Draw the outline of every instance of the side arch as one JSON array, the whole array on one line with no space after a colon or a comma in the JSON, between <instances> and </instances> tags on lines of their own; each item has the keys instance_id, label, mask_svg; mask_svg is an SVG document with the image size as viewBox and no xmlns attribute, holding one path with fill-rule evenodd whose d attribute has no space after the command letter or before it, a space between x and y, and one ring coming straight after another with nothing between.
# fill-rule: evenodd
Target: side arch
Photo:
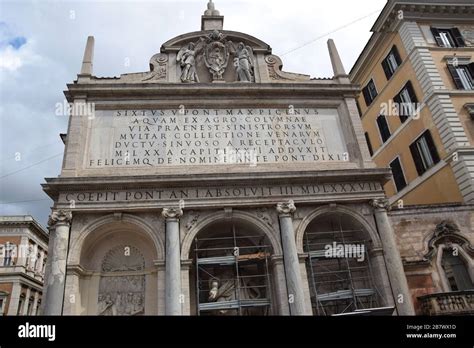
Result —
<instances>
[{"instance_id":1,"label":"side arch","mask_svg":"<svg viewBox=\"0 0 474 348\"><path fill-rule=\"evenodd\" d=\"M70 251L68 264L80 264L81 254L85 241L97 231L106 226L117 222L116 217L112 214L98 218L83 228L78 234L78 238L74 240L70 247ZM130 224L136 226L139 231L144 233L149 238L153 241L155 252L156 250L157 260L163 260L165 254L163 241L158 236L158 234L152 226L142 218L128 214L123 214L120 220Z\"/></svg>"},{"instance_id":2,"label":"side arch","mask_svg":"<svg viewBox=\"0 0 474 348\"><path fill-rule=\"evenodd\" d=\"M314 210L306 216L305 216L296 229L295 233L296 237L296 242L298 253L304 253L303 247L304 235L307 228L310 223L317 218L325 214L338 213L349 217L360 223L367 232L372 240L374 249L381 248L381 242L377 232L375 228L367 221L365 217L358 212L350 208L343 206L338 206L334 207L328 206L324 206L318 208Z\"/></svg>"}]
</instances>

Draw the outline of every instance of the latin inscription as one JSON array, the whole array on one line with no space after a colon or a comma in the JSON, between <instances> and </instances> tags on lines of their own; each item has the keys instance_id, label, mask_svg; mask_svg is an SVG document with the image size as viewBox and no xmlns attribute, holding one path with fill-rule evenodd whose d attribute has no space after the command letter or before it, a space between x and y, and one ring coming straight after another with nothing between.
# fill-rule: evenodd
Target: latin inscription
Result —
<instances>
[{"instance_id":1,"label":"latin inscription","mask_svg":"<svg viewBox=\"0 0 474 348\"><path fill-rule=\"evenodd\" d=\"M162 201L166 202L184 200L193 200L251 198L275 198L293 196L312 196L338 194L363 193L381 191L382 189L379 183L369 182L362 182L358 183L346 183L303 185L282 185L270 186L207 188L194 188L139 190L113 191L79 192L61 193L59 203L71 203L78 204L83 203L106 202L125 202Z\"/></svg>"},{"instance_id":2,"label":"latin inscription","mask_svg":"<svg viewBox=\"0 0 474 348\"><path fill-rule=\"evenodd\" d=\"M90 136L86 166L90 168L195 165L238 164L248 164L310 162L322 162L347 161L348 159L336 109L183 109L172 110L98 110L91 121Z\"/></svg>"}]
</instances>

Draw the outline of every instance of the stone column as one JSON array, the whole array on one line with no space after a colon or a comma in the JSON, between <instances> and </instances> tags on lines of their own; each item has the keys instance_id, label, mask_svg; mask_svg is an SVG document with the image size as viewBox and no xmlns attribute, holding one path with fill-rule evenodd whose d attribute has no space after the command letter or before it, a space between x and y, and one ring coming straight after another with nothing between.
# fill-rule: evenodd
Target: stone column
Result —
<instances>
[{"instance_id":1,"label":"stone column","mask_svg":"<svg viewBox=\"0 0 474 348\"><path fill-rule=\"evenodd\" d=\"M393 297L392 290L390 284L390 279L388 275L382 247L369 250L370 264L374 274L378 276L374 280L377 288L379 289L382 300L381 306L386 306L386 307L395 305Z\"/></svg>"},{"instance_id":2,"label":"stone column","mask_svg":"<svg viewBox=\"0 0 474 348\"><path fill-rule=\"evenodd\" d=\"M81 269L79 265L74 267L68 266L68 271L65 282L64 298L63 309L63 315L80 315L82 310L81 296L80 289L80 277Z\"/></svg>"},{"instance_id":3,"label":"stone column","mask_svg":"<svg viewBox=\"0 0 474 348\"><path fill-rule=\"evenodd\" d=\"M189 275L190 269L192 265L192 260L183 260L181 263L181 294L180 300L181 310L182 310L181 314L189 316L191 314L190 291L190 282Z\"/></svg>"},{"instance_id":4,"label":"stone column","mask_svg":"<svg viewBox=\"0 0 474 348\"><path fill-rule=\"evenodd\" d=\"M271 260L273 278L275 286L274 297L276 299L278 311L275 315L290 315L288 296L286 285L283 255L272 255Z\"/></svg>"},{"instance_id":5,"label":"stone column","mask_svg":"<svg viewBox=\"0 0 474 348\"><path fill-rule=\"evenodd\" d=\"M297 251L292 219L292 214L296 209L293 201L289 201L289 202L277 204L277 209L279 216L281 240L282 242L283 254L289 305L290 309L290 315L305 315L305 308L302 277L301 276L299 259Z\"/></svg>"},{"instance_id":6,"label":"stone column","mask_svg":"<svg viewBox=\"0 0 474 348\"><path fill-rule=\"evenodd\" d=\"M389 200L385 199L376 199L370 202L374 209L374 213L377 226L384 252L386 266L390 281L396 307L399 315L415 315L411 294L407 282L403 266L396 242L393 230L389 220L387 212L390 208ZM399 298L401 294L403 297Z\"/></svg>"},{"instance_id":7,"label":"stone column","mask_svg":"<svg viewBox=\"0 0 474 348\"><path fill-rule=\"evenodd\" d=\"M155 260L154 263L156 267L157 271L157 314L160 315L165 315L165 261L159 260Z\"/></svg>"},{"instance_id":8,"label":"stone column","mask_svg":"<svg viewBox=\"0 0 474 348\"><path fill-rule=\"evenodd\" d=\"M21 286L19 282L15 282L13 285L12 292L10 297L8 310L7 315L12 316L17 315L19 303L19 301L21 293Z\"/></svg>"},{"instance_id":9,"label":"stone column","mask_svg":"<svg viewBox=\"0 0 474 348\"><path fill-rule=\"evenodd\" d=\"M181 290L181 276L180 253L179 220L179 218L183 213L181 208L164 208L162 214L166 221L166 227L165 231L166 235L166 254L165 277L165 315L182 315L180 300Z\"/></svg>"},{"instance_id":10,"label":"stone column","mask_svg":"<svg viewBox=\"0 0 474 348\"><path fill-rule=\"evenodd\" d=\"M43 309L42 311L43 315L61 315L62 311L65 287L66 264L69 245L70 224L72 219L72 212L60 210L58 211L53 211L50 217L48 224L50 228L50 234L46 272L44 282Z\"/></svg>"}]
</instances>

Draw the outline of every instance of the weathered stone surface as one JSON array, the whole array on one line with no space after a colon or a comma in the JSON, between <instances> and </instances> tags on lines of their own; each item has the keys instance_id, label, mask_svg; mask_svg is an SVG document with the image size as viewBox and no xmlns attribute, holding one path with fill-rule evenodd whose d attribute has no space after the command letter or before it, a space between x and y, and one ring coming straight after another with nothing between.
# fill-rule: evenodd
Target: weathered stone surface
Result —
<instances>
[{"instance_id":1,"label":"weathered stone surface","mask_svg":"<svg viewBox=\"0 0 474 348\"><path fill-rule=\"evenodd\" d=\"M266 294L269 299L246 295L245 300L268 300L266 314L297 315L312 314L312 272L307 271L307 256L302 246L306 230L314 219L324 220L327 215L334 214L363 228L374 255L375 283L383 297L382 305L392 306L385 263L370 201L384 197L383 185L390 176L389 169L377 169L370 158L354 99L360 89L346 81L343 68L334 46L330 45L333 64L338 77L325 79L311 79L308 75L284 72L280 58L272 54L270 46L257 38L238 32L222 30L223 19L211 2L202 19L203 30L178 36L166 42L150 61L150 71L122 75L116 78L99 78L91 75L79 76L77 83L68 85L67 98L77 106L91 105L91 112L82 113L80 109L72 111L62 172L58 178L48 179L43 189L54 199L55 208L73 212L66 280L63 272L54 272L63 277L56 283L65 285L64 314L143 314L152 314L185 315L198 313L200 303L210 292L207 285L230 284L235 280L197 279L196 242L203 235L220 247L223 235L244 244L244 248L259 248L255 254L244 255L245 261L265 259L266 266L250 267L245 272L268 269ZM101 266L111 249L128 247L143 255L144 269L114 272ZM238 262L240 249L226 247L219 251L208 251L207 257L224 257L227 261L214 267L227 274L226 263ZM65 270L63 247L56 247L61 262L54 262ZM125 284L109 284L107 277ZM69 302L70 295L78 295L78 301ZM250 232L255 234L258 242L247 236ZM222 305L221 297L210 305ZM126 269L130 263L118 258ZM143 285L131 288L127 282ZM233 284L249 284L238 279ZM57 231L66 234L57 223Z\"/></svg>"}]
</instances>

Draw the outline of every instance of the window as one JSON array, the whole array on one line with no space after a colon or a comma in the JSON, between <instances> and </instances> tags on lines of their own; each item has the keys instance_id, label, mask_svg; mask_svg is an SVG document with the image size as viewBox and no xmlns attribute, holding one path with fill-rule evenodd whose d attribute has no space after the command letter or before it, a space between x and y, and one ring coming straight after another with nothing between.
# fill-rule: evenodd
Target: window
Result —
<instances>
[{"instance_id":1,"label":"window","mask_svg":"<svg viewBox=\"0 0 474 348\"><path fill-rule=\"evenodd\" d=\"M391 50L387 56L382 62L382 66L386 76L387 80L391 80L390 79L393 75L402 62L397 49L394 45Z\"/></svg>"},{"instance_id":2,"label":"window","mask_svg":"<svg viewBox=\"0 0 474 348\"><path fill-rule=\"evenodd\" d=\"M4 247L4 253L3 258L4 256L3 262L3 266L11 266L12 264L12 260L15 246L9 242L6 242L5 246Z\"/></svg>"},{"instance_id":3,"label":"window","mask_svg":"<svg viewBox=\"0 0 474 348\"><path fill-rule=\"evenodd\" d=\"M459 255L456 252L455 254L453 249L446 249L443 253L441 265L448 281L451 291L460 291L473 289L474 287L465 264Z\"/></svg>"},{"instance_id":4,"label":"window","mask_svg":"<svg viewBox=\"0 0 474 348\"><path fill-rule=\"evenodd\" d=\"M465 43L463 38L460 32L457 28L444 29L440 28L430 28L437 43L441 47L451 48L460 47L464 47Z\"/></svg>"},{"instance_id":5,"label":"window","mask_svg":"<svg viewBox=\"0 0 474 348\"><path fill-rule=\"evenodd\" d=\"M30 298L28 302L27 313L27 315L32 315L32 307L33 309L34 298Z\"/></svg>"},{"instance_id":6,"label":"window","mask_svg":"<svg viewBox=\"0 0 474 348\"><path fill-rule=\"evenodd\" d=\"M384 143L389 139L391 135L386 118L384 115L379 115L376 121L382 140L383 144Z\"/></svg>"},{"instance_id":7,"label":"window","mask_svg":"<svg viewBox=\"0 0 474 348\"><path fill-rule=\"evenodd\" d=\"M457 64L459 65L448 64L448 68L450 72L457 89L466 90L474 90L474 63L469 64Z\"/></svg>"},{"instance_id":8,"label":"window","mask_svg":"<svg viewBox=\"0 0 474 348\"><path fill-rule=\"evenodd\" d=\"M408 118L414 114L417 109L418 98L417 98L411 82L408 81L399 93L393 98L395 103L398 107L398 111L399 117L403 124Z\"/></svg>"},{"instance_id":9,"label":"window","mask_svg":"<svg viewBox=\"0 0 474 348\"><path fill-rule=\"evenodd\" d=\"M410 150L415 163L416 168L419 175L421 175L427 171L430 168L439 162L440 160L439 156L431 135L429 131L427 130L413 143L410 146Z\"/></svg>"},{"instance_id":10,"label":"window","mask_svg":"<svg viewBox=\"0 0 474 348\"><path fill-rule=\"evenodd\" d=\"M407 185L403 172L399 158L394 159L390 164L390 168L392 169L393 177L397 191L398 192L402 190L403 188L407 186Z\"/></svg>"},{"instance_id":11,"label":"window","mask_svg":"<svg viewBox=\"0 0 474 348\"><path fill-rule=\"evenodd\" d=\"M365 137L368 147L369 152L372 157L373 155L373 150L370 140L369 135L366 131L365 133Z\"/></svg>"},{"instance_id":12,"label":"window","mask_svg":"<svg viewBox=\"0 0 474 348\"><path fill-rule=\"evenodd\" d=\"M359 116L362 117L362 113L359 102L356 100L356 104L358 112L359 112Z\"/></svg>"},{"instance_id":13,"label":"window","mask_svg":"<svg viewBox=\"0 0 474 348\"><path fill-rule=\"evenodd\" d=\"M376 98L378 94L373 79L371 79L368 83L363 89L363 93L365 101L367 106L371 106L370 105L375 98Z\"/></svg>"},{"instance_id":14,"label":"window","mask_svg":"<svg viewBox=\"0 0 474 348\"><path fill-rule=\"evenodd\" d=\"M470 103L466 103L464 106L464 107L467 111L472 120L474 120L474 104Z\"/></svg>"},{"instance_id":15,"label":"window","mask_svg":"<svg viewBox=\"0 0 474 348\"><path fill-rule=\"evenodd\" d=\"M38 301L36 308L36 309L35 315L39 315L37 316L41 315L41 301Z\"/></svg>"},{"instance_id":16,"label":"window","mask_svg":"<svg viewBox=\"0 0 474 348\"><path fill-rule=\"evenodd\" d=\"M6 302L8 297L8 293L3 291L0 291L0 316L4 315Z\"/></svg>"},{"instance_id":17,"label":"window","mask_svg":"<svg viewBox=\"0 0 474 348\"><path fill-rule=\"evenodd\" d=\"M22 313L24 302L24 294L22 294L19 300L17 311L17 316L21 315Z\"/></svg>"}]
</instances>

